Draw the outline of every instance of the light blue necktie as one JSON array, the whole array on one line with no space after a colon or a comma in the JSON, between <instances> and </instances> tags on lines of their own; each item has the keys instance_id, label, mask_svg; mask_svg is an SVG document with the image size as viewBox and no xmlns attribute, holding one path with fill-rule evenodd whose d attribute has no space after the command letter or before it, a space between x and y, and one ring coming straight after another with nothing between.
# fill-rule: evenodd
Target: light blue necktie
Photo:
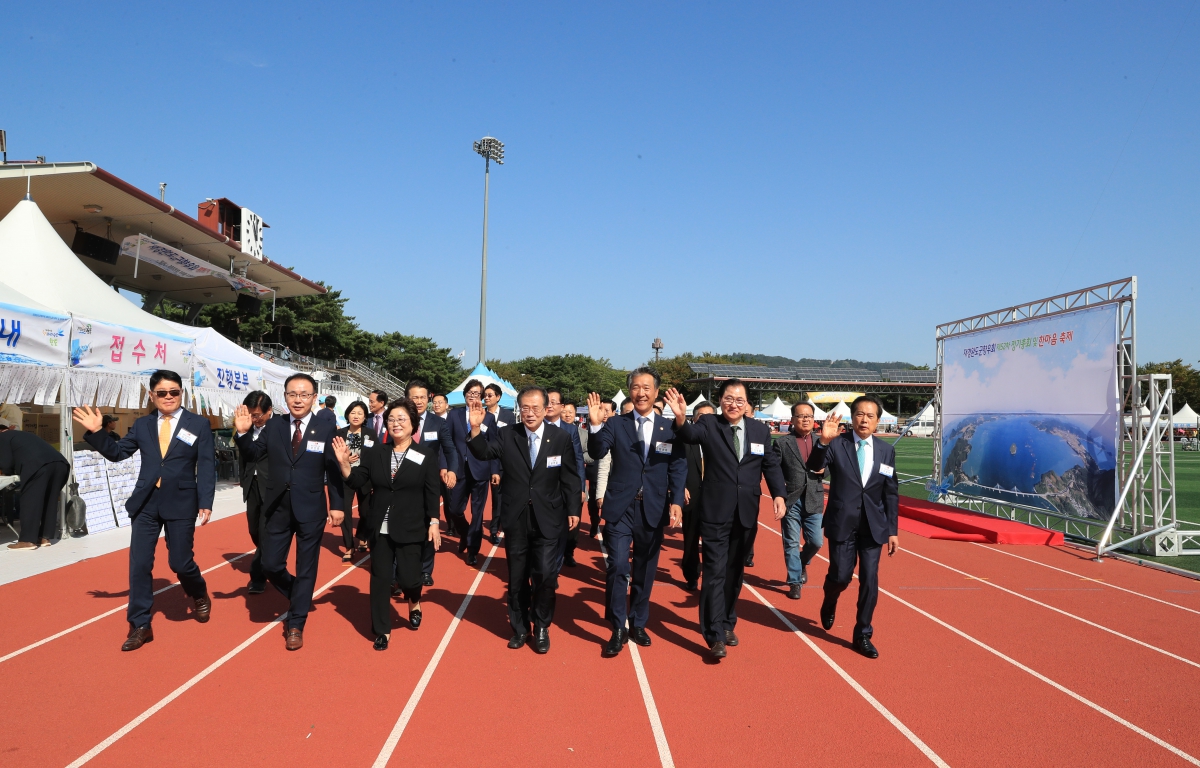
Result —
<instances>
[{"instance_id":1,"label":"light blue necktie","mask_svg":"<svg viewBox=\"0 0 1200 768\"><path fill-rule=\"evenodd\" d=\"M857 457L860 479L865 471L866 467L866 451L864 450L866 443L864 440L860 440L857 449Z\"/></svg>"},{"instance_id":2,"label":"light blue necktie","mask_svg":"<svg viewBox=\"0 0 1200 768\"><path fill-rule=\"evenodd\" d=\"M536 433L531 433L528 435L529 443L529 455L531 468L535 465L538 451L538 441Z\"/></svg>"}]
</instances>

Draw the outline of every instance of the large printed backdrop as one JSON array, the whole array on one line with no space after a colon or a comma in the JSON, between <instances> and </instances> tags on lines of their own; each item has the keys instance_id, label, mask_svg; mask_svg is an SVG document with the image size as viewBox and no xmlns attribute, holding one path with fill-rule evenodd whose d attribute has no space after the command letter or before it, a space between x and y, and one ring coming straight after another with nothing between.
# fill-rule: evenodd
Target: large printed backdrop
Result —
<instances>
[{"instance_id":1,"label":"large printed backdrop","mask_svg":"<svg viewBox=\"0 0 1200 768\"><path fill-rule=\"evenodd\" d=\"M1117 389L1117 306L1106 305L1047 318L1042 318L949 338L944 342L942 408L942 477L957 494L995 499L1090 518L1109 518L1116 501L1116 451L1121 419Z\"/></svg>"}]
</instances>

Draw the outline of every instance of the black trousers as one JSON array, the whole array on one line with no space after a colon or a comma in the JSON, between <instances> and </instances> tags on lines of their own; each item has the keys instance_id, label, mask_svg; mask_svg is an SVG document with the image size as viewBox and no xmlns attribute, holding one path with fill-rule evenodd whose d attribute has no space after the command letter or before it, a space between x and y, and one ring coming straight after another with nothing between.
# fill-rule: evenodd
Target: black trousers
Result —
<instances>
[{"instance_id":1,"label":"black trousers","mask_svg":"<svg viewBox=\"0 0 1200 768\"><path fill-rule=\"evenodd\" d=\"M318 557L326 520L324 516L312 521L298 521L292 510L289 490L268 517L262 544L263 555L262 566L268 579L290 602L287 627L303 629L311 607L317 572ZM296 572L294 576L286 569L293 536L296 542Z\"/></svg>"},{"instance_id":2,"label":"black trousers","mask_svg":"<svg viewBox=\"0 0 1200 768\"><path fill-rule=\"evenodd\" d=\"M607 561L605 591L606 618L615 629L626 627L627 623L633 627L644 628L648 620L650 597L656 573L664 532L663 525L653 528L646 523L642 501L635 500L618 521L607 523L603 544L608 555Z\"/></svg>"},{"instance_id":3,"label":"black trousers","mask_svg":"<svg viewBox=\"0 0 1200 768\"><path fill-rule=\"evenodd\" d=\"M206 583L194 559L193 548L196 516L183 519L162 519L156 495L153 491L145 506L132 518L129 557L129 601L127 609L127 619L135 628L151 624L153 601L153 581L152 572L159 535L164 529L170 569L175 572L185 593L192 598L207 596Z\"/></svg>"},{"instance_id":4,"label":"black trousers","mask_svg":"<svg viewBox=\"0 0 1200 768\"><path fill-rule=\"evenodd\" d=\"M348 486L345 486L346 501L350 502L352 498L357 498L358 518L358 524L354 533L354 538L360 541L366 541L366 533L364 529L369 512L370 496L368 489L364 488L353 489ZM344 517L344 521L349 521L351 516L349 508Z\"/></svg>"},{"instance_id":5,"label":"black trousers","mask_svg":"<svg viewBox=\"0 0 1200 768\"><path fill-rule=\"evenodd\" d=\"M469 554L478 554L482 544L483 512L488 496L490 481L490 474L480 478L474 478L469 464L465 464L464 478L459 478L452 492L452 506L448 509L447 520L451 521L450 514L453 514L453 524L458 535L465 538L466 549ZM465 515L468 497L471 503L472 516L468 526Z\"/></svg>"},{"instance_id":6,"label":"black trousers","mask_svg":"<svg viewBox=\"0 0 1200 768\"><path fill-rule=\"evenodd\" d=\"M344 496L344 513L343 520L340 526L343 546L348 551L353 551L355 546L355 539L363 540L363 526L369 503L369 494L365 488L354 489L345 484L343 492ZM356 496L358 500L359 523L356 531L353 526L353 501Z\"/></svg>"},{"instance_id":7,"label":"black trousers","mask_svg":"<svg viewBox=\"0 0 1200 768\"><path fill-rule=\"evenodd\" d=\"M724 641L724 632L734 629L737 621L736 606L742 585L746 552L753 541L756 529L743 526L735 510L733 519L723 524L700 521L703 556L703 579L699 604L699 620L704 638L710 646L718 640Z\"/></svg>"},{"instance_id":8,"label":"black trousers","mask_svg":"<svg viewBox=\"0 0 1200 768\"><path fill-rule=\"evenodd\" d=\"M377 636L390 634L393 625L391 597L393 577L397 577L406 599L412 602L420 601L422 595L421 572L422 542L398 543L385 534L378 534L371 546L371 566L370 597L373 633Z\"/></svg>"},{"instance_id":9,"label":"black trousers","mask_svg":"<svg viewBox=\"0 0 1200 768\"><path fill-rule=\"evenodd\" d=\"M681 564L682 571L686 581L699 581L700 575L700 524L701 506L699 501L683 506L682 514L683 552Z\"/></svg>"},{"instance_id":10,"label":"black trousers","mask_svg":"<svg viewBox=\"0 0 1200 768\"><path fill-rule=\"evenodd\" d=\"M560 550L561 536L547 537L542 533L530 508L526 507L516 518L512 526L504 528L506 561L508 566L508 603L510 624L515 634L529 634L531 622L535 628L548 628L553 619L558 575L556 565Z\"/></svg>"},{"instance_id":11,"label":"black trousers","mask_svg":"<svg viewBox=\"0 0 1200 768\"><path fill-rule=\"evenodd\" d=\"M65 461L45 465L39 468L28 478L22 477L20 495L20 518L21 526L20 541L37 544L40 538L53 539L56 533L58 517L59 498L69 476L70 468Z\"/></svg>"},{"instance_id":12,"label":"black trousers","mask_svg":"<svg viewBox=\"0 0 1200 768\"><path fill-rule=\"evenodd\" d=\"M829 541L829 567L824 584L824 609L830 609L835 606L841 593L846 589L852 579L857 560L859 583L856 623L853 638L871 637L873 633L872 621L873 613L878 601L878 568L883 546L874 541L864 515L857 530L849 539L842 541Z\"/></svg>"},{"instance_id":13,"label":"black trousers","mask_svg":"<svg viewBox=\"0 0 1200 768\"><path fill-rule=\"evenodd\" d=\"M246 516L249 535L256 546L256 550L250 566L250 581L255 584L265 584L267 580L262 564L262 542L264 537L267 517L263 511L263 502L257 476L252 481L248 490L246 502L247 508Z\"/></svg>"},{"instance_id":14,"label":"black trousers","mask_svg":"<svg viewBox=\"0 0 1200 768\"><path fill-rule=\"evenodd\" d=\"M442 511L445 516L447 525L447 534L456 531L453 515L451 511L455 490L447 488L443 483L441 487ZM436 552L432 542L427 540L422 545L422 573L431 576L434 569ZM456 486L465 480L465 476L457 481Z\"/></svg>"}]
</instances>

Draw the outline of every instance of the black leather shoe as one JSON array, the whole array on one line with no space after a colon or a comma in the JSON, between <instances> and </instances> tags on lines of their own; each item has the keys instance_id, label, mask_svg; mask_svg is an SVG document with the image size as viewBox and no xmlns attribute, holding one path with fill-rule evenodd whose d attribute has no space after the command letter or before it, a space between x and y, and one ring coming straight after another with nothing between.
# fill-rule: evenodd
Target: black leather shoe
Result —
<instances>
[{"instance_id":1,"label":"black leather shoe","mask_svg":"<svg viewBox=\"0 0 1200 768\"><path fill-rule=\"evenodd\" d=\"M835 606L827 606L823 604L820 610L820 618L822 626L827 632L833 628L835 617Z\"/></svg>"},{"instance_id":2,"label":"black leather shoe","mask_svg":"<svg viewBox=\"0 0 1200 768\"><path fill-rule=\"evenodd\" d=\"M630 628L628 635L633 642L639 646L644 647L649 647L651 644L651 639L650 637L643 627L635 627Z\"/></svg>"},{"instance_id":3,"label":"black leather shoe","mask_svg":"<svg viewBox=\"0 0 1200 768\"><path fill-rule=\"evenodd\" d=\"M877 650L872 643L869 637L861 636L854 641L853 645L855 650L864 656L870 659L877 659L879 654Z\"/></svg>"},{"instance_id":4,"label":"black leather shoe","mask_svg":"<svg viewBox=\"0 0 1200 768\"><path fill-rule=\"evenodd\" d=\"M467 559L467 564L472 567L476 566L478 563L478 554L470 554Z\"/></svg>"},{"instance_id":5,"label":"black leather shoe","mask_svg":"<svg viewBox=\"0 0 1200 768\"><path fill-rule=\"evenodd\" d=\"M545 654L549 651L550 645L550 641L548 632L548 628L537 628L534 633L533 648L539 654Z\"/></svg>"},{"instance_id":6,"label":"black leather shoe","mask_svg":"<svg viewBox=\"0 0 1200 768\"><path fill-rule=\"evenodd\" d=\"M419 628L422 618L422 613L420 609L414 609L409 611L409 621L411 629L415 631Z\"/></svg>"},{"instance_id":7,"label":"black leather shoe","mask_svg":"<svg viewBox=\"0 0 1200 768\"><path fill-rule=\"evenodd\" d=\"M693 579L687 581L686 585L686 589L693 592L698 589L698 580Z\"/></svg>"},{"instance_id":8,"label":"black leather shoe","mask_svg":"<svg viewBox=\"0 0 1200 768\"><path fill-rule=\"evenodd\" d=\"M528 635L524 634L514 634L510 639L507 646L510 649L519 649L523 647L527 641Z\"/></svg>"},{"instance_id":9,"label":"black leather shoe","mask_svg":"<svg viewBox=\"0 0 1200 768\"><path fill-rule=\"evenodd\" d=\"M805 585L807 582L807 571L806 566L802 566L802 570L799 582L800 585Z\"/></svg>"},{"instance_id":10,"label":"black leather shoe","mask_svg":"<svg viewBox=\"0 0 1200 768\"><path fill-rule=\"evenodd\" d=\"M798 583L789 584L788 598L794 600L801 600L801 585Z\"/></svg>"},{"instance_id":11,"label":"black leather shoe","mask_svg":"<svg viewBox=\"0 0 1200 768\"><path fill-rule=\"evenodd\" d=\"M489 542L494 546L499 545L499 538L498 531L492 530L489 536Z\"/></svg>"},{"instance_id":12,"label":"black leather shoe","mask_svg":"<svg viewBox=\"0 0 1200 768\"><path fill-rule=\"evenodd\" d=\"M430 587L434 586L434 581L431 574L425 572L422 577L422 585L425 587Z\"/></svg>"},{"instance_id":13,"label":"black leather shoe","mask_svg":"<svg viewBox=\"0 0 1200 768\"><path fill-rule=\"evenodd\" d=\"M376 637L372 648L377 651L382 651L388 649L389 640L386 635L381 635Z\"/></svg>"},{"instance_id":14,"label":"black leather shoe","mask_svg":"<svg viewBox=\"0 0 1200 768\"><path fill-rule=\"evenodd\" d=\"M614 657L618 655L630 637L624 628L615 629L610 640L603 650L602 655L605 657Z\"/></svg>"},{"instance_id":15,"label":"black leather shoe","mask_svg":"<svg viewBox=\"0 0 1200 768\"><path fill-rule=\"evenodd\" d=\"M716 659L721 659L727 657L726 644L721 641L717 641L710 646L710 655Z\"/></svg>"},{"instance_id":16,"label":"black leather shoe","mask_svg":"<svg viewBox=\"0 0 1200 768\"><path fill-rule=\"evenodd\" d=\"M753 555L745 557L744 566L746 568L750 568L754 567L754 560Z\"/></svg>"},{"instance_id":17,"label":"black leather shoe","mask_svg":"<svg viewBox=\"0 0 1200 768\"><path fill-rule=\"evenodd\" d=\"M265 590L265 583L251 581L248 586L248 594L262 594Z\"/></svg>"},{"instance_id":18,"label":"black leather shoe","mask_svg":"<svg viewBox=\"0 0 1200 768\"><path fill-rule=\"evenodd\" d=\"M573 554L569 552L565 553L563 562L565 566L573 567L577 566L577 562Z\"/></svg>"},{"instance_id":19,"label":"black leather shoe","mask_svg":"<svg viewBox=\"0 0 1200 768\"><path fill-rule=\"evenodd\" d=\"M739 639L733 630L725 630L725 645L729 647L736 647L739 643Z\"/></svg>"},{"instance_id":20,"label":"black leather shoe","mask_svg":"<svg viewBox=\"0 0 1200 768\"><path fill-rule=\"evenodd\" d=\"M150 625L135 628L131 625L128 635L121 648L122 651L131 651L136 650L146 643L153 641L154 637Z\"/></svg>"}]
</instances>

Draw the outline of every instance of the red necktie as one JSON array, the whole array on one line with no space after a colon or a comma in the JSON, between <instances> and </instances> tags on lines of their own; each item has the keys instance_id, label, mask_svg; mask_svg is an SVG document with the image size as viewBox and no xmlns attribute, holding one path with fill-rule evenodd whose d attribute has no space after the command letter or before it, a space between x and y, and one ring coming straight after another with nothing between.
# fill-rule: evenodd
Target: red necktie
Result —
<instances>
[{"instance_id":1,"label":"red necktie","mask_svg":"<svg viewBox=\"0 0 1200 768\"><path fill-rule=\"evenodd\" d=\"M292 441L292 451L294 459L298 455L300 446L302 441L302 421L298 419L294 419L295 430Z\"/></svg>"}]
</instances>

